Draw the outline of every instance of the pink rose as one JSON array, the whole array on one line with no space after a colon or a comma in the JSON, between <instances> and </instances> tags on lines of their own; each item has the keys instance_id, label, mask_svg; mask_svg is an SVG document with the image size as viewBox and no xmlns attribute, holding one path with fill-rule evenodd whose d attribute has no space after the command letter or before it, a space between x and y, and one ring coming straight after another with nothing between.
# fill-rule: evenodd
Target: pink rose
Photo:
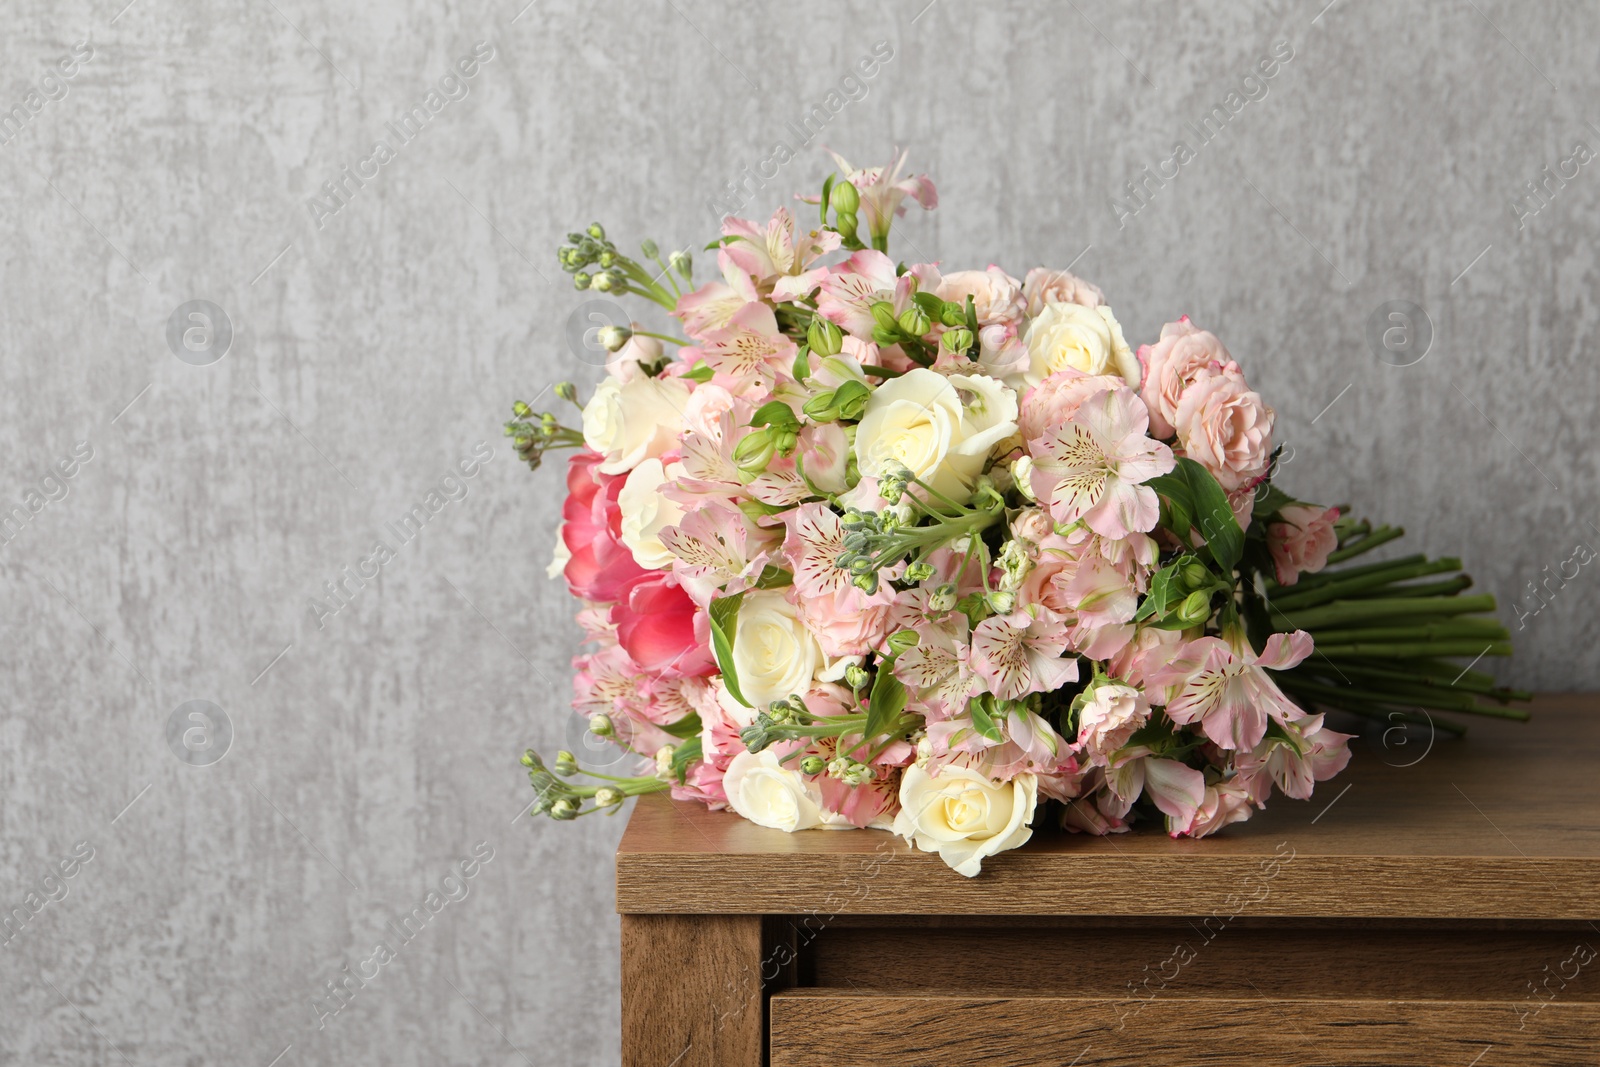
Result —
<instances>
[{"instance_id":1,"label":"pink rose","mask_svg":"<svg viewBox=\"0 0 1600 1067\"><path fill-rule=\"evenodd\" d=\"M886 583L870 596L851 584L843 584L830 595L796 597L797 617L815 637L824 654L830 658L864 654L877 648L886 637L894 590Z\"/></svg>"},{"instance_id":2,"label":"pink rose","mask_svg":"<svg viewBox=\"0 0 1600 1067\"><path fill-rule=\"evenodd\" d=\"M1084 401L1097 393L1126 386L1125 380L1115 375L1088 375L1072 368L1051 375L1024 394L1020 405L1019 430L1024 440L1033 441L1050 429L1070 422Z\"/></svg>"},{"instance_id":3,"label":"pink rose","mask_svg":"<svg viewBox=\"0 0 1600 1067\"><path fill-rule=\"evenodd\" d=\"M1177 322L1164 325L1160 340L1154 345L1141 346L1137 355L1145 370L1141 394L1150 412L1150 429L1152 436L1164 439L1173 436L1178 406L1185 390L1200 377L1212 372L1220 371L1232 364L1232 359L1218 338L1213 333L1197 329L1185 315Z\"/></svg>"},{"instance_id":4,"label":"pink rose","mask_svg":"<svg viewBox=\"0 0 1600 1067\"><path fill-rule=\"evenodd\" d=\"M1105 303L1102 291L1096 286L1064 270L1055 270L1039 267L1029 271L1025 278L1022 291L1026 301L1026 311L1029 316L1038 316L1048 303L1072 303L1091 308L1101 306Z\"/></svg>"},{"instance_id":5,"label":"pink rose","mask_svg":"<svg viewBox=\"0 0 1600 1067\"><path fill-rule=\"evenodd\" d=\"M1326 564L1328 555L1335 549L1338 540L1333 526L1340 514L1337 508L1322 509L1316 505L1290 504L1279 509L1280 520L1267 526L1267 540L1278 583L1287 586L1296 584L1301 573L1318 573Z\"/></svg>"},{"instance_id":6,"label":"pink rose","mask_svg":"<svg viewBox=\"0 0 1600 1067\"><path fill-rule=\"evenodd\" d=\"M936 292L940 299L963 306L968 296L973 298L975 314L980 327L998 324L1016 324L1022 317L1025 303L1020 283L998 267L991 264L985 271L967 270L943 275Z\"/></svg>"},{"instance_id":7,"label":"pink rose","mask_svg":"<svg viewBox=\"0 0 1600 1067\"><path fill-rule=\"evenodd\" d=\"M1147 698L1136 688L1120 684L1102 684L1094 690L1093 698L1082 708L1077 742L1085 751L1090 763L1101 766L1107 765L1111 754L1125 746L1135 731L1149 718L1150 708Z\"/></svg>"},{"instance_id":8,"label":"pink rose","mask_svg":"<svg viewBox=\"0 0 1600 1067\"><path fill-rule=\"evenodd\" d=\"M1207 374L1192 382L1183 392L1174 421L1184 453L1204 466L1225 490L1232 491L1251 485L1266 474L1272 450L1273 410L1265 404L1259 394L1250 389L1236 367Z\"/></svg>"}]
</instances>

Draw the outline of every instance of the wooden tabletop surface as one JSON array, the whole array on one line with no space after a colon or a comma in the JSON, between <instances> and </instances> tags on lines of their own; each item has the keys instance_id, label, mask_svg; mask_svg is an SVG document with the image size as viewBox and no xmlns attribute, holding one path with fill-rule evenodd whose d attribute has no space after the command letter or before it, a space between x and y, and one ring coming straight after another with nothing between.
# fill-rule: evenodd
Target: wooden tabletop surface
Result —
<instances>
[{"instance_id":1,"label":"wooden tabletop surface","mask_svg":"<svg viewBox=\"0 0 1600 1067\"><path fill-rule=\"evenodd\" d=\"M1255 817L1202 841L1172 840L1154 828L1101 838L1040 830L1024 848L987 860L978 878L965 879L883 831L817 831L786 834L657 794L639 800L617 854L617 907L621 913L1136 916L1238 914L1257 916L1600 920L1600 694L1538 697L1530 723L1473 719L1467 737L1356 738L1349 770L1303 803L1276 796Z\"/></svg>"}]
</instances>

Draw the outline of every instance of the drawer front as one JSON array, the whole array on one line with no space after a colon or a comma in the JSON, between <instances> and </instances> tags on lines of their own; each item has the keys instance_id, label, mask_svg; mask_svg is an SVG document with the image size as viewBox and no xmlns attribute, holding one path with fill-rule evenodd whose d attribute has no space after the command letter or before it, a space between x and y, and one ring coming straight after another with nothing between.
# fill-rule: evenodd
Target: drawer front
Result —
<instances>
[{"instance_id":1,"label":"drawer front","mask_svg":"<svg viewBox=\"0 0 1600 1067\"><path fill-rule=\"evenodd\" d=\"M1053 996L981 997L958 995L848 992L803 989L773 994L770 1003L770 1062L773 1067L1160 1067L1392 1067L1507 1067L1593 1067L1600 1062L1600 1004L1549 1003L1533 1018L1521 1002L1470 1000L1394 1000L1209 996L1158 998L1139 1004L1113 998Z\"/></svg>"}]
</instances>

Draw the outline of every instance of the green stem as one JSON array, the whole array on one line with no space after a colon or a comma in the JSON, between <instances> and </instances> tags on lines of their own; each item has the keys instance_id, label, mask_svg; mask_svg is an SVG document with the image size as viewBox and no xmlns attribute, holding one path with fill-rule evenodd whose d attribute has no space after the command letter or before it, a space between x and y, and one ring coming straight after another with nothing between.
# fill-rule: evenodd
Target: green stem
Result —
<instances>
[{"instance_id":1,"label":"green stem","mask_svg":"<svg viewBox=\"0 0 1600 1067\"><path fill-rule=\"evenodd\" d=\"M1460 559L1446 558L1438 560L1398 564L1376 569L1364 575L1344 577L1304 591L1295 590L1274 598L1275 606L1287 612L1319 605L1354 593L1372 590L1391 583L1404 581L1427 575L1461 570Z\"/></svg>"},{"instance_id":2,"label":"green stem","mask_svg":"<svg viewBox=\"0 0 1600 1067\"><path fill-rule=\"evenodd\" d=\"M1386 587L1350 595L1352 599L1410 597L1451 596L1470 588L1474 582L1470 576L1463 573L1447 580L1413 585Z\"/></svg>"},{"instance_id":3,"label":"green stem","mask_svg":"<svg viewBox=\"0 0 1600 1067\"><path fill-rule=\"evenodd\" d=\"M1439 641L1409 644L1389 643L1376 644L1318 645L1316 651L1332 661L1347 658L1368 659L1406 659L1420 657L1443 656L1512 655L1511 642L1491 642L1486 645L1480 641Z\"/></svg>"},{"instance_id":4,"label":"green stem","mask_svg":"<svg viewBox=\"0 0 1600 1067\"><path fill-rule=\"evenodd\" d=\"M899 371L876 365L862 365L861 370L866 374L886 379L890 379L902 376L905 372Z\"/></svg>"},{"instance_id":5,"label":"green stem","mask_svg":"<svg viewBox=\"0 0 1600 1067\"><path fill-rule=\"evenodd\" d=\"M1498 700L1531 700L1531 693L1498 686L1492 677L1475 671L1464 672L1452 668L1447 675L1420 674L1411 663L1379 665L1347 661L1325 668L1308 663L1293 670L1297 673L1305 670L1323 674L1335 671L1342 676L1353 676L1377 682L1388 682L1475 693Z\"/></svg>"},{"instance_id":6,"label":"green stem","mask_svg":"<svg viewBox=\"0 0 1600 1067\"><path fill-rule=\"evenodd\" d=\"M1336 626L1412 616L1441 616L1475 614L1495 611L1496 602L1492 593L1473 596L1379 598L1334 602L1298 612L1279 612L1281 617L1291 624L1290 628L1324 629Z\"/></svg>"},{"instance_id":7,"label":"green stem","mask_svg":"<svg viewBox=\"0 0 1600 1067\"><path fill-rule=\"evenodd\" d=\"M1335 564L1364 553L1404 535L1404 528L1396 527L1382 526L1354 543L1341 548L1331 553L1328 558L1328 564Z\"/></svg>"},{"instance_id":8,"label":"green stem","mask_svg":"<svg viewBox=\"0 0 1600 1067\"><path fill-rule=\"evenodd\" d=\"M1414 626L1375 627L1321 630L1312 631L1318 647L1389 641L1476 639L1488 641L1505 641L1510 639L1510 631L1491 618L1485 619L1467 618L1446 622L1430 623Z\"/></svg>"},{"instance_id":9,"label":"green stem","mask_svg":"<svg viewBox=\"0 0 1600 1067\"><path fill-rule=\"evenodd\" d=\"M649 337L683 346L689 346L692 342L684 339L669 335L638 329L633 329L632 333L636 335L640 335Z\"/></svg>"},{"instance_id":10,"label":"green stem","mask_svg":"<svg viewBox=\"0 0 1600 1067\"><path fill-rule=\"evenodd\" d=\"M1269 590L1285 590L1284 595L1297 595L1303 591L1321 587L1332 582L1366 575L1392 567L1425 562L1427 557L1419 553L1391 560L1356 566L1328 569L1312 574L1302 574L1297 583L1291 586L1281 586L1270 578L1266 583Z\"/></svg>"}]
</instances>

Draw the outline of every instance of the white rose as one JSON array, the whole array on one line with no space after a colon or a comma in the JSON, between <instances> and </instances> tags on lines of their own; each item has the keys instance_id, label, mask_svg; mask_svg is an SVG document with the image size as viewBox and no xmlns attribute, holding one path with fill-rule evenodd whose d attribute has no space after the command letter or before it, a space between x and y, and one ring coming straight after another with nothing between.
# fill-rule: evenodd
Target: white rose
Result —
<instances>
[{"instance_id":1,"label":"white rose","mask_svg":"<svg viewBox=\"0 0 1600 1067\"><path fill-rule=\"evenodd\" d=\"M620 539L640 566L648 570L657 570L670 567L675 557L662 543L659 535L665 527L678 525L685 513L682 507L662 494L661 487L669 481L675 481L683 472L683 465L677 461L666 467L659 459L651 458L643 461L631 471L618 495L618 504L621 516Z\"/></svg>"},{"instance_id":2,"label":"white rose","mask_svg":"<svg viewBox=\"0 0 1600 1067\"><path fill-rule=\"evenodd\" d=\"M946 764L935 778L921 765L913 765L904 771L899 796L901 806L892 830L924 852L936 852L957 873L970 878L979 873L982 859L1022 845L1029 840L1038 794L1037 778L1031 773L1020 774L1009 782L997 783L978 770Z\"/></svg>"},{"instance_id":3,"label":"white rose","mask_svg":"<svg viewBox=\"0 0 1600 1067\"><path fill-rule=\"evenodd\" d=\"M688 386L678 379L639 377L626 382L609 377L599 384L583 412L583 437L587 446L605 457L598 469L603 473L616 474L630 470L645 459L658 457L673 447L685 426L683 413L690 394Z\"/></svg>"},{"instance_id":4,"label":"white rose","mask_svg":"<svg viewBox=\"0 0 1600 1067\"><path fill-rule=\"evenodd\" d=\"M798 618L797 611L781 591L757 590L746 594L740 606L734 630L732 660L740 691L752 708L764 709L773 701L808 692L826 660L814 636Z\"/></svg>"},{"instance_id":5,"label":"white rose","mask_svg":"<svg viewBox=\"0 0 1600 1067\"><path fill-rule=\"evenodd\" d=\"M1029 355L1029 366L1022 376L1027 387L1036 386L1051 374L1070 369L1090 375L1118 374L1136 389L1143 375L1137 358L1127 344L1120 326L1108 306L1088 307L1073 303L1051 302L1028 324L1025 340Z\"/></svg>"},{"instance_id":6,"label":"white rose","mask_svg":"<svg viewBox=\"0 0 1600 1067\"><path fill-rule=\"evenodd\" d=\"M1015 433L1018 408L1015 392L986 375L956 375L948 378L926 368L916 368L879 386L869 399L856 432L855 449L861 474L876 477L891 463L900 463L940 493L963 500L970 494L973 480L981 473L994 445Z\"/></svg>"},{"instance_id":7,"label":"white rose","mask_svg":"<svg viewBox=\"0 0 1600 1067\"><path fill-rule=\"evenodd\" d=\"M825 821L819 791L796 769L782 765L776 752L769 748L759 753L741 752L732 759L723 778L723 785L731 808L744 818L761 826L789 832L813 828Z\"/></svg>"},{"instance_id":8,"label":"white rose","mask_svg":"<svg viewBox=\"0 0 1600 1067\"><path fill-rule=\"evenodd\" d=\"M556 542L551 562L547 566L546 573L549 578L554 578L562 576L566 565L571 558L571 552L558 528Z\"/></svg>"}]
</instances>

